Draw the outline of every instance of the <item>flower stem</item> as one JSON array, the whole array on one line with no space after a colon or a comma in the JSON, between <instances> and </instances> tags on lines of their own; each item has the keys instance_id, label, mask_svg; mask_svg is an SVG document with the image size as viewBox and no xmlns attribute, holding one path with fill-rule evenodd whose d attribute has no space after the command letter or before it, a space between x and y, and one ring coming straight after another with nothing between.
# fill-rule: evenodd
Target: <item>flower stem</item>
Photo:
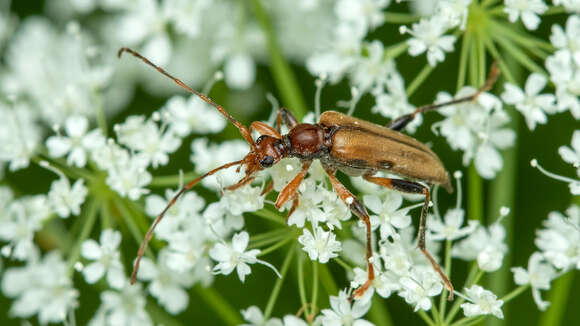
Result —
<instances>
[{"instance_id":1,"label":"flower stem","mask_svg":"<svg viewBox=\"0 0 580 326\"><path fill-rule=\"evenodd\" d=\"M548 301L552 303L548 309L540 314L539 326L561 325L565 324L562 322L571 291L574 278L576 274L574 271L570 271L554 282L551 290L548 296Z\"/></svg>"},{"instance_id":2,"label":"flower stem","mask_svg":"<svg viewBox=\"0 0 580 326\"><path fill-rule=\"evenodd\" d=\"M181 175L179 174L176 175L160 176L153 177L152 181L149 185L149 187L174 187L179 186L181 182L187 183L188 180L192 180L200 176L195 172L189 172Z\"/></svg>"},{"instance_id":3,"label":"flower stem","mask_svg":"<svg viewBox=\"0 0 580 326\"><path fill-rule=\"evenodd\" d=\"M472 39L472 35L470 32L466 32L463 37L461 50L459 62L459 68L457 82L457 92L465 85L465 81L467 66L467 61L469 53L470 45Z\"/></svg>"},{"instance_id":4,"label":"flower stem","mask_svg":"<svg viewBox=\"0 0 580 326\"><path fill-rule=\"evenodd\" d=\"M495 46L491 39L488 38L484 40L485 45L488 50L496 60L497 60L500 67L502 73L505 77L508 82L515 84L517 84L517 83L511 72L509 68L502 59L502 57Z\"/></svg>"},{"instance_id":5,"label":"flower stem","mask_svg":"<svg viewBox=\"0 0 580 326\"><path fill-rule=\"evenodd\" d=\"M408 49L408 44L405 42L407 41L403 41L386 48L384 52L384 59L389 59L389 58L393 59L397 57L403 53Z\"/></svg>"},{"instance_id":6,"label":"flower stem","mask_svg":"<svg viewBox=\"0 0 580 326\"><path fill-rule=\"evenodd\" d=\"M542 74L547 76L547 74L543 68L537 64L519 48L515 46L510 40L505 38L503 34L493 33L491 34L495 41L499 44L515 59L522 65L526 67L528 70Z\"/></svg>"},{"instance_id":7,"label":"flower stem","mask_svg":"<svg viewBox=\"0 0 580 326\"><path fill-rule=\"evenodd\" d=\"M297 275L300 299L302 306L303 309L306 309L308 305L306 297L306 292L304 278L304 261L305 257L302 253L298 253L298 257L297 258L298 260ZM299 249L294 249L295 251Z\"/></svg>"},{"instance_id":8,"label":"flower stem","mask_svg":"<svg viewBox=\"0 0 580 326\"><path fill-rule=\"evenodd\" d=\"M134 215L131 211L126 205L120 197L114 195L114 200L116 208L117 208L122 216L122 218L136 242L140 244L143 239L143 235L141 231L137 225L134 220ZM153 257L153 253L149 246L146 250L146 254L150 257Z\"/></svg>"},{"instance_id":9,"label":"flower stem","mask_svg":"<svg viewBox=\"0 0 580 326\"><path fill-rule=\"evenodd\" d=\"M283 217L282 217L278 214L266 208L250 213L257 216L274 222L286 226L286 224Z\"/></svg>"},{"instance_id":10,"label":"flower stem","mask_svg":"<svg viewBox=\"0 0 580 326\"><path fill-rule=\"evenodd\" d=\"M281 271L281 277L276 282L272 291L264 312L264 320L269 319L273 309L275 303L280 292L281 287L286 277L291 261L295 254L296 250L293 248L288 251L286 256L282 265Z\"/></svg>"},{"instance_id":11,"label":"flower stem","mask_svg":"<svg viewBox=\"0 0 580 326\"><path fill-rule=\"evenodd\" d=\"M421 310L417 311L418 315L423 319L428 326L436 326L432 319L431 319L425 311Z\"/></svg>"},{"instance_id":12,"label":"flower stem","mask_svg":"<svg viewBox=\"0 0 580 326\"><path fill-rule=\"evenodd\" d=\"M284 102L288 105L299 120L308 112L297 81L288 63L284 58L275 36L270 20L262 5L260 0L254 0L252 1L256 17L266 37L267 48L269 54L271 67L274 79L278 87Z\"/></svg>"},{"instance_id":13,"label":"flower stem","mask_svg":"<svg viewBox=\"0 0 580 326\"><path fill-rule=\"evenodd\" d=\"M445 266L444 266L447 277L451 278L451 246L452 242L448 239L445 243ZM444 289L443 292L440 297L439 310L440 314L438 319L443 322L445 313L447 301L446 299L448 290Z\"/></svg>"},{"instance_id":14,"label":"flower stem","mask_svg":"<svg viewBox=\"0 0 580 326\"><path fill-rule=\"evenodd\" d=\"M228 325L239 325L243 323L242 319L240 317L239 312L236 311L221 294L212 287L204 288L199 285L195 285L194 289L198 296L202 299L216 312L216 316L218 316Z\"/></svg>"},{"instance_id":15,"label":"flower stem","mask_svg":"<svg viewBox=\"0 0 580 326\"><path fill-rule=\"evenodd\" d=\"M338 288L331 273L330 272L327 264L322 264L320 265L319 266L319 278L321 283L327 294L334 294L338 293Z\"/></svg>"},{"instance_id":16,"label":"flower stem","mask_svg":"<svg viewBox=\"0 0 580 326\"><path fill-rule=\"evenodd\" d=\"M162 309L159 306L153 299L149 297L146 304L146 309L148 313L155 325L174 326L182 326L183 324L178 320L174 317L170 315Z\"/></svg>"},{"instance_id":17,"label":"flower stem","mask_svg":"<svg viewBox=\"0 0 580 326\"><path fill-rule=\"evenodd\" d=\"M82 244L88 237L92 230L97 217L97 213L99 209L98 202L95 197L90 197L90 200L87 205L84 216L85 221L80 234L73 248L70 253L68 260L68 270L67 270L69 277L72 276L74 264L76 263L79 258Z\"/></svg>"},{"instance_id":18,"label":"flower stem","mask_svg":"<svg viewBox=\"0 0 580 326\"><path fill-rule=\"evenodd\" d=\"M417 21L422 17L415 15L406 13L392 12L384 12L384 16L385 20L386 23L395 24L405 24L412 23Z\"/></svg>"},{"instance_id":19,"label":"flower stem","mask_svg":"<svg viewBox=\"0 0 580 326\"><path fill-rule=\"evenodd\" d=\"M317 307L318 293L319 284L318 265L319 265L318 261L312 261L313 275L313 281L311 301L311 311L310 313L313 317L316 313Z\"/></svg>"},{"instance_id":20,"label":"flower stem","mask_svg":"<svg viewBox=\"0 0 580 326\"><path fill-rule=\"evenodd\" d=\"M257 255L258 257L266 255L282 247L288 243L290 241L295 239L295 238L292 233L288 237L288 235L280 241L279 241L271 246L263 250Z\"/></svg>"},{"instance_id":21,"label":"flower stem","mask_svg":"<svg viewBox=\"0 0 580 326\"><path fill-rule=\"evenodd\" d=\"M473 316L475 317L470 317L461 319L459 320L455 323L451 324L451 326L465 326L476 325L478 324L486 318L486 316Z\"/></svg>"},{"instance_id":22,"label":"flower stem","mask_svg":"<svg viewBox=\"0 0 580 326\"><path fill-rule=\"evenodd\" d=\"M394 324L392 320L389 312L386 307L385 302L375 295L372 300L371 308L368 313L369 319L379 326L393 326Z\"/></svg>"},{"instance_id":23,"label":"flower stem","mask_svg":"<svg viewBox=\"0 0 580 326\"><path fill-rule=\"evenodd\" d=\"M416 90L425 80L433 70L435 68L428 63L427 63L415 78L409 85L406 90L406 94L409 98Z\"/></svg>"},{"instance_id":24,"label":"flower stem","mask_svg":"<svg viewBox=\"0 0 580 326\"><path fill-rule=\"evenodd\" d=\"M98 125L104 137L107 138L108 130L106 116L103 107L103 103L101 94L98 90L94 89L92 93L93 93L94 105L97 122Z\"/></svg>"},{"instance_id":25,"label":"flower stem","mask_svg":"<svg viewBox=\"0 0 580 326\"><path fill-rule=\"evenodd\" d=\"M510 292L508 294L501 298L500 299L504 301L504 304L508 302L514 298L518 296L530 287L529 284L527 284L518 287Z\"/></svg>"},{"instance_id":26,"label":"flower stem","mask_svg":"<svg viewBox=\"0 0 580 326\"><path fill-rule=\"evenodd\" d=\"M470 271L469 275L467 279L464 288L468 288L479 281L479 279L483 276L484 272L477 267L477 262L472 262L473 265ZM458 312L465 300L464 298L460 298L456 300L451 308L449 313L443 323L445 325L449 325Z\"/></svg>"},{"instance_id":27,"label":"flower stem","mask_svg":"<svg viewBox=\"0 0 580 326\"><path fill-rule=\"evenodd\" d=\"M468 211L470 219L473 219L481 221L483 220L483 203L482 205L483 187L482 180L477 171L473 162L468 169Z\"/></svg>"}]
</instances>

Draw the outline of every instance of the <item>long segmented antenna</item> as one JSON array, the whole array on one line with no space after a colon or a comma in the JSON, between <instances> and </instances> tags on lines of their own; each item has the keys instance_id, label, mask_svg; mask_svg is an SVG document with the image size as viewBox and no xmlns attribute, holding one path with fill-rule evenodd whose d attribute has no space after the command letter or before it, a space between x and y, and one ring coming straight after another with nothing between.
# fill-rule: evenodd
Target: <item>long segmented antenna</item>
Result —
<instances>
[{"instance_id":1,"label":"long segmented antenna","mask_svg":"<svg viewBox=\"0 0 580 326\"><path fill-rule=\"evenodd\" d=\"M237 127L242 135L246 141L250 144L251 150L255 150L255 144L248 129L242 124L235 119L220 105L215 102L205 95L191 88L179 79L173 76L160 67L151 62L151 61L139 53L129 48L124 47L119 49L118 54L119 59L125 51L140 59L145 63L151 66L164 75L172 80L178 85L190 93L196 95L202 99L202 100L216 108L218 111Z\"/></svg>"},{"instance_id":2,"label":"long segmented antenna","mask_svg":"<svg viewBox=\"0 0 580 326\"><path fill-rule=\"evenodd\" d=\"M141 260L144 254L148 244L153 236L153 232L157 225L161 221L165 214L176 202L186 191L190 189L203 179L208 176L212 175L218 171L223 169L243 163L243 160L227 163L206 173L190 182L179 190L175 196L171 200L165 208L157 217L149 229L145 236L145 237L140 246L131 277L130 283L134 285Z\"/></svg>"}]
</instances>

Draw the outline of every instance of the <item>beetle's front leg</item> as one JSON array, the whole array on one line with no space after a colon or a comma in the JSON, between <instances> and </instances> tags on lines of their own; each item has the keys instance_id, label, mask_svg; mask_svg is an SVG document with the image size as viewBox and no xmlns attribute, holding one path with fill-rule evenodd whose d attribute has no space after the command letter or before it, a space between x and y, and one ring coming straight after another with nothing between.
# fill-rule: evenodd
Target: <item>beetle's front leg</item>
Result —
<instances>
[{"instance_id":1,"label":"beetle's front leg","mask_svg":"<svg viewBox=\"0 0 580 326\"><path fill-rule=\"evenodd\" d=\"M371 285L375 277L373 264L370 262L373 252L371 238L371 227L369 214L361 203L335 176L335 170L324 167L330 179L332 186L342 200L352 212L364 222L366 226L366 257L368 272L368 280L353 293L352 297L361 297Z\"/></svg>"},{"instance_id":2,"label":"beetle's front leg","mask_svg":"<svg viewBox=\"0 0 580 326\"><path fill-rule=\"evenodd\" d=\"M304 161L302 166L302 170L285 186L279 194L275 203L276 208L280 209L287 202L291 199L293 199L292 207L287 216L286 221L294 211L298 205L298 199L297 192L298 188L304 179L312 162L313 161Z\"/></svg>"},{"instance_id":3,"label":"beetle's front leg","mask_svg":"<svg viewBox=\"0 0 580 326\"><path fill-rule=\"evenodd\" d=\"M430 192L428 187L415 182L405 180L368 176L369 175L363 177L369 181L378 185L392 189L400 192L425 195L425 199L421 214L418 233L418 247L431 264L435 270L440 276L446 288L449 292L448 300L453 300L453 287L449 279L440 266L426 249L425 232L426 234L426 221L430 198Z\"/></svg>"}]
</instances>

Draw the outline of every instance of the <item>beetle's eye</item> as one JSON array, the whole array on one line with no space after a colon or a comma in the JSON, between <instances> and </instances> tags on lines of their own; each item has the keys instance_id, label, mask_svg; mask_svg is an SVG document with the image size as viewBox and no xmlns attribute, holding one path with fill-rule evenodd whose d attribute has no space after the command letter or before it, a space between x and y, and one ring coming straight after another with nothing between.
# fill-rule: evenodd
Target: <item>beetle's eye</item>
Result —
<instances>
[{"instance_id":1,"label":"beetle's eye","mask_svg":"<svg viewBox=\"0 0 580 326\"><path fill-rule=\"evenodd\" d=\"M262 135L256 139L255 144L258 145L267 137L266 135Z\"/></svg>"},{"instance_id":2,"label":"beetle's eye","mask_svg":"<svg viewBox=\"0 0 580 326\"><path fill-rule=\"evenodd\" d=\"M261 166L265 168L271 167L274 162L274 158L268 155L269 156L265 156L260 162Z\"/></svg>"}]
</instances>

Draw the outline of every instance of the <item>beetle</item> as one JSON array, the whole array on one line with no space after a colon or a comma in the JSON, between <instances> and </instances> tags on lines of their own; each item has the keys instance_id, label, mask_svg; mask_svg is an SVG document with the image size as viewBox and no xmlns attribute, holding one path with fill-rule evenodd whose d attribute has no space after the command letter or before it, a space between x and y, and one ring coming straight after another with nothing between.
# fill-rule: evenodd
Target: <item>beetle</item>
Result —
<instances>
[{"instance_id":1,"label":"beetle","mask_svg":"<svg viewBox=\"0 0 580 326\"><path fill-rule=\"evenodd\" d=\"M351 176L361 176L367 181L399 192L424 195L424 202L421 213L418 231L418 247L439 275L449 293L448 300L453 299L453 287L449 279L425 247L426 219L430 201L430 185L440 185L452 192L449 175L439 157L424 144L400 131L420 113L431 111L450 105L474 100L483 92L491 89L499 74L497 63L493 64L486 82L473 95L456 99L443 103L423 106L390 122L387 126L382 126L334 111L324 111L316 124L300 123L291 112L283 108L278 111L275 128L259 121L252 122L249 129L235 119L221 106L205 95L191 88L131 48L121 48L118 52L118 58L125 52L129 53L145 62L186 90L214 107L237 128L250 147L250 151L243 159L222 165L198 177L180 189L154 221L140 246L131 277L131 285L135 282L141 259L156 227L170 207L174 205L181 195L206 177L231 166L245 166L245 176L235 184L225 189L234 190L251 182L257 172L271 167L285 157L295 157L301 160L302 169L279 193L275 205L279 209L292 199L288 217L292 214L299 204L297 192L299 186L304 179L313 160L319 159L331 182L333 188L352 213L364 222L366 229L366 243L367 281L354 292L350 298L362 296L374 280L374 268L370 260L372 256L370 217L365 207L334 175L339 171ZM402 179L376 176L381 171L397 175ZM281 124L288 126L289 132L283 135L281 131ZM255 141L252 137L252 131L257 131L260 135ZM271 191L271 187L267 186L265 192Z\"/></svg>"}]
</instances>

